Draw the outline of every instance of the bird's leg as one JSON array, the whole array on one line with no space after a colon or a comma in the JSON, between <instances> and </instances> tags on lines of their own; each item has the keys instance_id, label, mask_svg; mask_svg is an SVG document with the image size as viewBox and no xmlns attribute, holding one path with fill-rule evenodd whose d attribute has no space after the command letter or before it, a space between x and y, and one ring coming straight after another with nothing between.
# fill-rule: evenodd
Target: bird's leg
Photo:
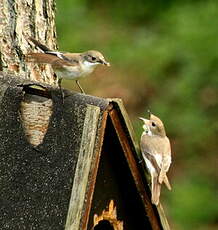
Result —
<instances>
[{"instance_id":1,"label":"bird's leg","mask_svg":"<svg viewBox=\"0 0 218 230\"><path fill-rule=\"evenodd\" d=\"M58 80L58 84L61 94L62 101L64 104L64 93L62 89L61 82L62 82L62 78L59 78Z\"/></svg>"},{"instance_id":2,"label":"bird's leg","mask_svg":"<svg viewBox=\"0 0 218 230\"><path fill-rule=\"evenodd\" d=\"M77 84L81 91L81 93L85 94L85 93L81 86L78 79L77 81L76 79L76 84Z\"/></svg>"}]
</instances>

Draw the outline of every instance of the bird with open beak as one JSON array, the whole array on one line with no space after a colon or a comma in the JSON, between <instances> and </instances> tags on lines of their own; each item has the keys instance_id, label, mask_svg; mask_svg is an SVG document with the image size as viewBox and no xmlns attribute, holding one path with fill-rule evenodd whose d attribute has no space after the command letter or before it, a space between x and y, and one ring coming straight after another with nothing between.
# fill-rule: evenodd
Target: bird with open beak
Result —
<instances>
[{"instance_id":1,"label":"bird with open beak","mask_svg":"<svg viewBox=\"0 0 218 230\"><path fill-rule=\"evenodd\" d=\"M149 112L149 119L140 118L143 122L143 131L140 144L142 155L145 162L148 170L151 176L151 195L152 195L151 199L153 204L158 205L160 196L161 188L163 182L169 190L171 190L171 186L168 180L166 173L168 172L171 162L171 149L170 142L166 134L163 122L157 117Z\"/></svg>"},{"instance_id":2,"label":"bird with open beak","mask_svg":"<svg viewBox=\"0 0 218 230\"><path fill-rule=\"evenodd\" d=\"M79 79L85 77L89 74L93 72L97 65L101 64L102 65L110 66L110 63L106 61L104 57L100 52L95 50L91 50L81 53L71 53L65 52L67 53L57 51L53 51L30 36L29 40L37 47L43 52L39 53L28 53L26 56L26 62L32 62L44 64L50 64L54 70L58 78L58 84L61 89L61 83L62 79L70 79L75 80L82 93L84 93L84 91L79 83Z\"/></svg>"}]
</instances>

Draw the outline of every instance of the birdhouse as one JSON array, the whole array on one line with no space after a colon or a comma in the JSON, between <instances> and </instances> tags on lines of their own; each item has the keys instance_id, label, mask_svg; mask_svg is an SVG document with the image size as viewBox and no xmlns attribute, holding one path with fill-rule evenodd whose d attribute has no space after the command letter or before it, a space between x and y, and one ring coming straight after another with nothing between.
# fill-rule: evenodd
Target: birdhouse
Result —
<instances>
[{"instance_id":1,"label":"birdhouse","mask_svg":"<svg viewBox=\"0 0 218 230\"><path fill-rule=\"evenodd\" d=\"M157 230L161 229L168 230L169 227L161 205L157 207L151 204L151 196L148 182L141 164L138 149L131 124L122 102L120 99L104 99L72 92L64 90L64 101L59 90L45 85L18 79L1 74L0 79L1 84L0 93L1 108L0 113L0 136L1 140L0 155L0 229L23 229L82 230L119 230L152 229Z\"/></svg>"}]
</instances>

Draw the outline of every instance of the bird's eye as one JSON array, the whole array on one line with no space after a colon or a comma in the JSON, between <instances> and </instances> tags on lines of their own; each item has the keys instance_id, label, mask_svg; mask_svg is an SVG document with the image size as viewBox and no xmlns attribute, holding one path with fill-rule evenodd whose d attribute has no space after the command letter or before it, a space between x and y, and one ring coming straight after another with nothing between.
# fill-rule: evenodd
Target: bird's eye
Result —
<instances>
[{"instance_id":1,"label":"bird's eye","mask_svg":"<svg viewBox=\"0 0 218 230\"><path fill-rule=\"evenodd\" d=\"M152 126L155 127L157 125L153 122L152 121Z\"/></svg>"},{"instance_id":2,"label":"bird's eye","mask_svg":"<svg viewBox=\"0 0 218 230\"><path fill-rule=\"evenodd\" d=\"M96 57L92 57L92 61L95 61L96 59Z\"/></svg>"}]
</instances>

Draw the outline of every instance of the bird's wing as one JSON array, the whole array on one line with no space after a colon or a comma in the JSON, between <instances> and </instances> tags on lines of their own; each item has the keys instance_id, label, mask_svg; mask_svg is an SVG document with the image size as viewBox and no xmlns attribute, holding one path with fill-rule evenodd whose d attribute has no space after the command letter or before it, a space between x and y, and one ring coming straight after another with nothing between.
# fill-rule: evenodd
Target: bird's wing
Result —
<instances>
[{"instance_id":1,"label":"bird's wing","mask_svg":"<svg viewBox=\"0 0 218 230\"><path fill-rule=\"evenodd\" d=\"M159 176L159 182L161 183L163 182L165 177L166 177L166 174L169 169L171 162L171 149L169 140L166 136L165 139L165 144L163 150L161 166L161 170Z\"/></svg>"},{"instance_id":2,"label":"bird's wing","mask_svg":"<svg viewBox=\"0 0 218 230\"><path fill-rule=\"evenodd\" d=\"M34 43L37 47L41 49L45 53L30 53L26 55L26 61L31 62L33 62L45 64L50 64L57 69L62 67L63 65L65 66L69 66L73 67L79 64L79 55L76 53L65 53L57 51L53 51L51 50L46 46L41 43L35 39L31 37L29 37L29 40Z\"/></svg>"},{"instance_id":3,"label":"bird's wing","mask_svg":"<svg viewBox=\"0 0 218 230\"><path fill-rule=\"evenodd\" d=\"M53 53L47 52L49 53L30 53L26 55L26 61L31 62L33 62L45 64L50 64L54 67L59 68L63 66L74 66L78 65L78 60L74 59L71 59L71 60L63 55L62 54L62 58L59 58L61 57L61 53L57 52L53 52ZM54 53L60 53L59 54L59 56L58 55L54 55Z\"/></svg>"},{"instance_id":4,"label":"bird's wing","mask_svg":"<svg viewBox=\"0 0 218 230\"><path fill-rule=\"evenodd\" d=\"M159 166L158 162L160 158L156 157L161 154L156 153L156 146L154 142L153 141L152 142L150 137L146 135L142 135L141 142L141 149L143 157L143 158L147 158L152 164L158 174L159 174L160 170L160 164Z\"/></svg>"},{"instance_id":5,"label":"bird's wing","mask_svg":"<svg viewBox=\"0 0 218 230\"><path fill-rule=\"evenodd\" d=\"M165 183L168 189L171 189L171 187L166 174L170 166L171 162L171 153L170 144L168 139L166 136L166 139L156 137L154 138L151 137L146 135L142 135L141 142L141 149L143 157L148 159L149 160L159 176L159 181L160 185L163 181Z\"/></svg>"},{"instance_id":6,"label":"bird's wing","mask_svg":"<svg viewBox=\"0 0 218 230\"><path fill-rule=\"evenodd\" d=\"M159 176L160 168L153 154L153 148L156 146L153 146L153 143L149 142L149 138L150 139L147 135L143 135L141 139L141 147L142 155L146 163L146 165L151 175L151 200L153 204L158 205L159 201L160 193L161 189L161 185L159 182Z\"/></svg>"},{"instance_id":7,"label":"bird's wing","mask_svg":"<svg viewBox=\"0 0 218 230\"><path fill-rule=\"evenodd\" d=\"M71 64L75 64L79 63L79 54L77 53L67 53L56 51L48 51L44 53L48 54L58 57L60 59L70 63Z\"/></svg>"}]
</instances>

